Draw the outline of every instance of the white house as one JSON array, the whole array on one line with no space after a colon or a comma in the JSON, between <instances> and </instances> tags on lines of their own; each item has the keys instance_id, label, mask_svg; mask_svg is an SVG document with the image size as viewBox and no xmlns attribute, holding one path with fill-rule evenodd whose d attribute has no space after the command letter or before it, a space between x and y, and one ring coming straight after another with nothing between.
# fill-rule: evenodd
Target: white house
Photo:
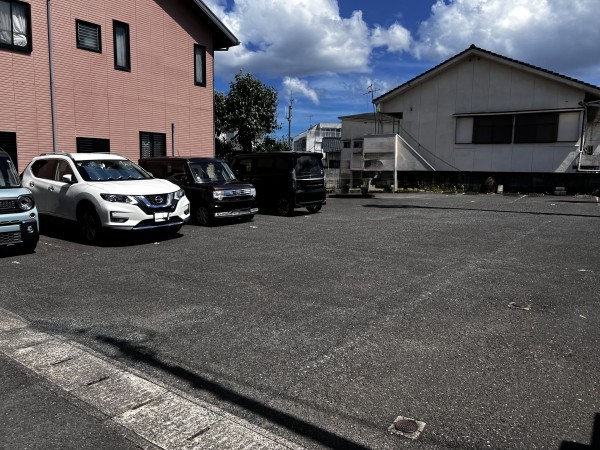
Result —
<instances>
[{"instance_id":1,"label":"white house","mask_svg":"<svg viewBox=\"0 0 600 450\"><path fill-rule=\"evenodd\" d=\"M415 179L427 172L437 172L437 178L480 180L488 176L496 177L498 183L513 184L516 189L534 179L541 186L568 184L600 185L597 177L589 174L600 171L600 87L571 78L476 47L473 46L375 99L376 113L342 117L342 170L347 166L354 179L374 171L387 176L389 182L398 187L398 177Z\"/></svg>"}]
</instances>

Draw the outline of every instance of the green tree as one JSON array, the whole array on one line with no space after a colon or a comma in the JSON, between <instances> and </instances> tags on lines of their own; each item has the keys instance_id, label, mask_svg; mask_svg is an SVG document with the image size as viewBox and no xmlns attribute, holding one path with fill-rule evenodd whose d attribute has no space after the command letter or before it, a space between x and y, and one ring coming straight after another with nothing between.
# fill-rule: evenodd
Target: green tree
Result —
<instances>
[{"instance_id":1,"label":"green tree","mask_svg":"<svg viewBox=\"0 0 600 450\"><path fill-rule=\"evenodd\" d=\"M223 132L231 132L235 134L233 140L240 144L244 152L250 152L254 150L255 146L267 136L280 128L276 120L276 114L278 103L278 95L276 90L272 87L267 86L249 73L244 75L241 70L230 84L230 91L226 94L215 92L215 132L218 136Z\"/></svg>"},{"instance_id":2,"label":"green tree","mask_svg":"<svg viewBox=\"0 0 600 450\"><path fill-rule=\"evenodd\" d=\"M271 152L286 151L290 151L290 149L287 137L281 137L275 138L270 136L266 136L262 142L257 146L257 151L262 152Z\"/></svg>"}]
</instances>

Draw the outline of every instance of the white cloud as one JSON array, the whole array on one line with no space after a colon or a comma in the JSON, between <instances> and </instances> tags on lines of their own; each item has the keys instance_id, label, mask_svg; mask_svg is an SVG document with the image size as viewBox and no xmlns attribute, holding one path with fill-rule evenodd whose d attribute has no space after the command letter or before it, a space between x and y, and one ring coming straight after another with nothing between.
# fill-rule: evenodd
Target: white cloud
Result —
<instances>
[{"instance_id":1,"label":"white cloud","mask_svg":"<svg viewBox=\"0 0 600 450\"><path fill-rule=\"evenodd\" d=\"M233 73L240 69L254 73L262 73L269 76L305 76L310 74L365 73L371 71L370 62L373 46L386 47L391 51L397 52L408 48L410 33L397 23L386 29L380 27L370 30L360 11L356 11L348 18L341 18L337 0L236 0L229 11L222 0L211 0L206 2L238 38L242 44L216 56L217 72Z\"/></svg>"},{"instance_id":2,"label":"white cloud","mask_svg":"<svg viewBox=\"0 0 600 450\"><path fill-rule=\"evenodd\" d=\"M307 81L296 78L285 77L283 80L283 87L287 94L293 93L294 94L299 94L303 96L308 98L313 104L318 105L319 103L319 98L317 92L313 89L309 87Z\"/></svg>"},{"instance_id":3,"label":"white cloud","mask_svg":"<svg viewBox=\"0 0 600 450\"><path fill-rule=\"evenodd\" d=\"M371 36L371 42L374 47L387 47L387 51L391 53L400 53L409 50L411 43L411 36L409 30L408 30L397 23L395 23L387 29L385 29L377 25L374 29Z\"/></svg>"},{"instance_id":4,"label":"white cloud","mask_svg":"<svg viewBox=\"0 0 600 450\"><path fill-rule=\"evenodd\" d=\"M596 16L599 4L597 0L438 0L432 7L432 13L429 19L421 24L412 53L418 58L436 61L449 57L465 49L472 44L503 55L564 73L576 74L580 70L598 65L598 49L597 44L600 40L600 27L595 26L591 18Z\"/></svg>"}]
</instances>

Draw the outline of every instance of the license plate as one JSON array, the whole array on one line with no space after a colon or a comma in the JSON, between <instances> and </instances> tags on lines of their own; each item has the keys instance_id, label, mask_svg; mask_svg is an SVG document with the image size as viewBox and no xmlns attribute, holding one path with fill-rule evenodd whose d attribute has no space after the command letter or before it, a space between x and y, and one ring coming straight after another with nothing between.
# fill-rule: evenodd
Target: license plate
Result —
<instances>
[{"instance_id":1,"label":"license plate","mask_svg":"<svg viewBox=\"0 0 600 450\"><path fill-rule=\"evenodd\" d=\"M163 222L168 220L168 213L164 212L160 212L162 213L156 213L154 214L154 218L155 222Z\"/></svg>"}]
</instances>

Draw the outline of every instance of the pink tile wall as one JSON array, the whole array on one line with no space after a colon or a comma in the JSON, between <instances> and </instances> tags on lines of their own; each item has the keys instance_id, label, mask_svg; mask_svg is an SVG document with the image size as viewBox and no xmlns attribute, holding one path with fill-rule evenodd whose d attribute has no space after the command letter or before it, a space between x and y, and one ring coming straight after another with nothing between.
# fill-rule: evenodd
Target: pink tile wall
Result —
<instances>
[{"instance_id":1,"label":"pink tile wall","mask_svg":"<svg viewBox=\"0 0 600 450\"><path fill-rule=\"evenodd\" d=\"M139 131L166 133L167 137L167 155L172 153L171 124L175 123L175 147L177 155L213 155L213 66L211 34L189 3L182 0L53 0L51 4L58 150L63 151L76 151L76 136L110 139L111 151L120 153L134 160L139 159ZM45 151L52 151L52 141L47 36L46 1L32 0L33 53L27 54L0 50L0 102L3 111L0 115L0 131L17 131L19 162L21 168L34 156ZM113 42L113 19L128 23L130 27L131 59L131 73L114 69ZM76 18L101 25L102 54L76 48ZM207 87L194 86L194 42L207 47Z\"/></svg>"}]
</instances>

